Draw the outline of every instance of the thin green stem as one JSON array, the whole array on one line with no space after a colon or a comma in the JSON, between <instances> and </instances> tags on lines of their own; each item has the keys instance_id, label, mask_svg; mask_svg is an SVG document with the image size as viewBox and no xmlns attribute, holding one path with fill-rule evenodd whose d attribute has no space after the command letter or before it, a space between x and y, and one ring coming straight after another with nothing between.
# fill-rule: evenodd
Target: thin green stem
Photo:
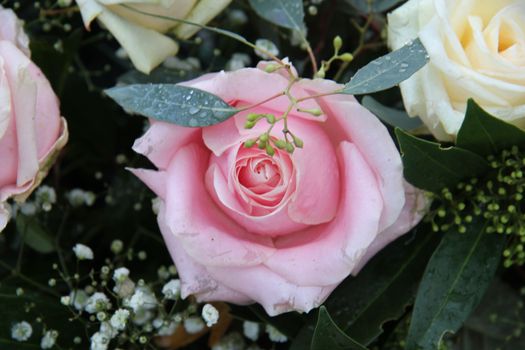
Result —
<instances>
[{"instance_id":1,"label":"thin green stem","mask_svg":"<svg viewBox=\"0 0 525 350\"><path fill-rule=\"evenodd\" d=\"M59 294L52 289L40 283L35 281L29 277L16 270L8 264L1 260L0 261L0 266L9 271L10 271L13 277L16 277L28 284L42 291L55 297L59 297Z\"/></svg>"},{"instance_id":2,"label":"thin green stem","mask_svg":"<svg viewBox=\"0 0 525 350\"><path fill-rule=\"evenodd\" d=\"M283 66L287 66L284 62L273 54L263 48L257 46L253 43L250 42L243 37L237 34L218 28L212 27L205 25L169 16L164 16L146 12L132 7L124 4L118 5L132 11L144 15L157 18L180 23L191 25L226 36L235 40L254 49L256 49L260 52L265 54L278 63Z\"/></svg>"}]
</instances>

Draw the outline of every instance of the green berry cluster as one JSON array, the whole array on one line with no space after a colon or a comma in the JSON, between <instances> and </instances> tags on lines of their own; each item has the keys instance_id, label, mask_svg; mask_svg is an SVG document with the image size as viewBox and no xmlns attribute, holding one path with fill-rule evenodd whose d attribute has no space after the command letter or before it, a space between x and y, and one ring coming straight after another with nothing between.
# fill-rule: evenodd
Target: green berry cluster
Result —
<instances>
[{"instance_id":1,"label":"green berry cluster","mask_svg":"<svg viewBox=\"0 0 525 350\"><path fill-rule=\"evenodd\" d=\"M276 123L282 120L282 118L277 118L272 114L261 114L251 113L247 115L247 120L244 127L247 129L251 129L261 120L265 119L271 127L265 132L256 138L250 139L244 142L245 148L249 148L256 146L260 149L264 149L269 156L272 156L276 153L275 148L286 151L291 154L294 152L295 148L302 148L304 144L302 140L291 132L286 127L283 131L285 138L283 139L279 139L270 135L271 130Z\"/></svg>"},{"instance_id":2,"label":"green berry cluster","mask_svg":"<svg viewBox=\"0 0 525 350\"><path fill-rule=\"evenodd\" d=\"M525 263L525 253L524 249L525 239L525 206L523 200L525 188L525 154L520 151L518 147L514 146L509 150L504 150L500 155L486 157L492 170L483 178L473 178L468 181L458 183L455 189L444 188L439 195L434 195L434 206L427 218L432 224L432 229L436 232L454 229L461 233L465 233L469 224L476 218L481 218L487 222L486 232L490 234L503 234L508 236L508 245L504 252L504 266L509 267L515 264L520 265Z\"/></svg>"}]
</instances>

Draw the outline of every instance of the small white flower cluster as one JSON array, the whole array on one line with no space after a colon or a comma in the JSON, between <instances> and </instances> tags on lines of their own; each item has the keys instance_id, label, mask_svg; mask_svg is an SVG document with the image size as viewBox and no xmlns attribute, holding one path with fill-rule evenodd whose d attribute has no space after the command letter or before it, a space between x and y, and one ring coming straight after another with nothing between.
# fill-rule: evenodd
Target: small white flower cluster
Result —
<instances>
[{"instance_id":1,"label":"small white flower cluster","mask_svg":"<svg viewBox=\"0 0 525 350\"><path fill-rule=\"evenodd\" d=\"M57 200L57 196L55 190L51 187L46 185L42 185L36 190L35 195L37 205L45 211L48 212L52 209L53 204L55 204Z\"/></svg>"},{"instance_id":2,"label":"small white flower cluster","mask_svg":"<svg viewBox=\"0 0 525 350\"><path fill-rule=\"evenodd\" d=\"M66 197L73 208L80 207L84 205L88 206L92 206L97 198L94 193L90 191L85 191L79 188L75 188L66 193Z\"/></svg>"},{"instance_id":3,"label":"small white flower cluster","mask_svg":"<svg viewBox=\"0 0 525 350\"><path fill-rule=\"evenodd\" d=\"M90 247L87 246L79 243L72 248L78 260L93 260L94 256L94 254Z\"/></svg>"},{"instance_id":4,"label":"small white flower cluster","mask_svg":"<svg viewBox=\"0 0 525 350\"><path fill-rule=\"evenodd\" d=\"M23 342L28 341L31 337L33 333L33 329L30 323L26 321L22 321L13 325L11 329L11 338L19 342ZM43 335L40 342L40 349L50 349L54 347L59 334L56 330L46 330Z\"/></svg>"}]
</instances>

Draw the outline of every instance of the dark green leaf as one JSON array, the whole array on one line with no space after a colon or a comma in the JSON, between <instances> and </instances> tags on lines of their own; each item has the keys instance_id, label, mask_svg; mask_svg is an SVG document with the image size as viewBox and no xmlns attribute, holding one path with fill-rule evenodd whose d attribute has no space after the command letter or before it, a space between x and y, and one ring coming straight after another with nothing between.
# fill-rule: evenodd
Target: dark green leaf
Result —
<instances>
[{"instance_id":1,"label":"dark green leaf","mask_svg":"<svg viewBox=\"0 0 525 350\"><path fill-rule=\"evenodd\" d=\"M525 132L517 127L494 117L485 111L471 99L469 99L465 118L457 136L457 145L461 147L482 155L494 155L499 153L505 149L509 149L515 145L525 147Z\"/></svg>"},{"instance_id":2,"label":"dark green leaf","mask_svg":"<svg viewBox=\"0 0 525 350\"><path fill-rule=\"evenodd\" d=\"M214 125L224 121L236 114L238 110L230 106L220 98L207 92L198 89L172 84L138 84L121 87L115 87L104 91L128 112L142 115L151 118L187 127L198 127Z\"/></svg>"},{"instance_id":3,"label":"dark green leaf","mask_svg":"<svg viewBox=\"0 0 525 350\"><path fill-rule=\"evenodd\" d=\"M55 251L55 247L53 243L53 238L49 233L44 230L35 218L19 214L16 219L16 224L18 233L22 238L26 244L36 251L45 254L51 253Z\"/></svg>"},{"instance_id":4,"label":"dark green leaf","mask_svg":"<svg viewBox=\"0 0 525 350\"><path fill-rule=\"evenodd\" d=\"M348 4L349 3L359 11L362 13L373 13L382 12L387 10L404 1L405 0L347 0Z\"/></svg>"},{"instance_id":5,"label":"dark green leaf","mask_svg":"<svg viewBox=\"0 0 525 350\"><path fill-rule=\"evenodd\" d=\"M382 325L387 321L399 318L405 311L405 307L412 303L420 280L427 262L438 243L441 235L431 233L429 225L418 226L416 235L409 234L385 248L370 261L356 277L349 277L334 291L325 304L332 313L333 318L350 337L363 344L370 344L382 331ZM306 348L311 341L313 332L313 321L305 326L294 340L292 344L291 350L301 350Z\"/></svg>"},{"instance_id":6,"label":"dark green leaf","mask_svg":"<svg viewBox=\"0 0 525 350\"><path fill-rule=\"evenodd\" d=\"M479 305L454 338L455 340L452 350L490 350L497 349L506 350L525 349L525 334L515 334L516 329L519 329L523 319L525 319L525 310L520 306L523 302L519 292L496 278L487 291Z\"/></svg>"},{"instance_id":7,"label":"dark green leaf","mask_svg":"<svg viewBox=\"0 0 525 350\"><path fill-rule=\"evenodd\" d=\"M411 130L419 127L423 124L420 119L416 117L413 118L408 116L406 112L385 106L380 103L370 96L366 96L361 101L362 105L374 114L380 119L384 122L394 127L398 127L404 130Z\"/></svg>"},{"instance_id":8,"label":"dark green leaf","mask_svg":"<svg viewBox=\"0 0 525 350\"><path fill-rule=\"evenodd\" d=\"M474 222L467 227L467 232L463 234L453 231L447 232L444 238L434 253L427 266L417 295L407 339L407 350L421 349L426 350L436 350L442 337L446 332L456 332L480 301L489 285L497 269L505 243L505 236L485 233L486 224L481 222Z\"/></svg>"},{"instance_id":9,"label":"dark green leaf","mask_svg":"<svg viewBox=\"0 0 525 350\"><path fill-rule=\"evenodd\" d=\"M425 66L429 59L426 50L419 39L416 39L401 48L386 55L376 59L357 71L357 72L344 87L341 93L355 95L372 93L390 88L397 85L411 76L424 66Z\"/></svg>"},{"instance_id":10,"label":"dark green leaf","mask_svg":"<svg viewBox=\"0 0 525 350\"><path fill-rule=\"evenodd\" d=\"M303 32L305 31L303 2L301 0L249 0L251 6L258 15L272 23L282 27Z\"/></svg>"},{"instance_id":11,"label":"dark green leaf","mask_svg":"<svg viewBox=\"0 0 525 350\"><path fill-rule=\"evenodd\" d=\"M310 349L313 350L366 350L366 347L360 344L348 336L334 323L327 310L324 306L321 306L319 310L319 314Z\"/></svg>"},{"instance_id":12,"label":"dark green leaf","mask_svg":"<svg viewBox=\"0 0 525 350\"><path fill-rule=\"evenodd\" d=\"M460 181L480 175L485 173L489 168L487 161L475 153L456 147L443 148L437 143L427 141L413 136L397 128L396 133L401 148L404 167L405 179L415 186L422 189L438 193L445 187L455 186Z\"/></svg>"}]
</instances>

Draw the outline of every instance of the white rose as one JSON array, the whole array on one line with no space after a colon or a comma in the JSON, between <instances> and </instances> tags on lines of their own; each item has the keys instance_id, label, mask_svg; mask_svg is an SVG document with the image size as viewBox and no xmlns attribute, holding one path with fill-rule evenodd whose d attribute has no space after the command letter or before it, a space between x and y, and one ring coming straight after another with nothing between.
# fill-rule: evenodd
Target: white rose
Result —
<instances>
[{"instance_id":1,"label":"white rose","mask_svg":"<svg viewBox=\"0 0 525 350\"><path fill-rule=\"evenodd\" d=\"M187 24L180 24L174 21L145 15L126 8L120 5L126 5L141 11L162 16L178 18L200 24L205 24L211 20L229 4L232 0L76 0L81 12L85 25L88 29L93 19L98 19L115 37L126 51L135 67L144 73L148 73L168 57L176 54L178 50L178 44L169 37L161 33L172 31L178 38L187 39L198 31L199 27Z\"/></svg>"},{"instance_id":2,"label":"white rose","mask_svg":"<svg viewBox=\"0 0 525 350\"><path fill-rule=\"evenodd\" d=\"M398 49L408 41L419 36L430 57L429 64L409 79L400 85L407 112L412 116L419 116L438 139L445 140L454 139L463 121L467 100L471 97L486 110L501 119L521 127L525 127L525 2L521 0L410 0L388 16L388 24L389 44L392 49Z\"/></svg>"}]
</instances>

